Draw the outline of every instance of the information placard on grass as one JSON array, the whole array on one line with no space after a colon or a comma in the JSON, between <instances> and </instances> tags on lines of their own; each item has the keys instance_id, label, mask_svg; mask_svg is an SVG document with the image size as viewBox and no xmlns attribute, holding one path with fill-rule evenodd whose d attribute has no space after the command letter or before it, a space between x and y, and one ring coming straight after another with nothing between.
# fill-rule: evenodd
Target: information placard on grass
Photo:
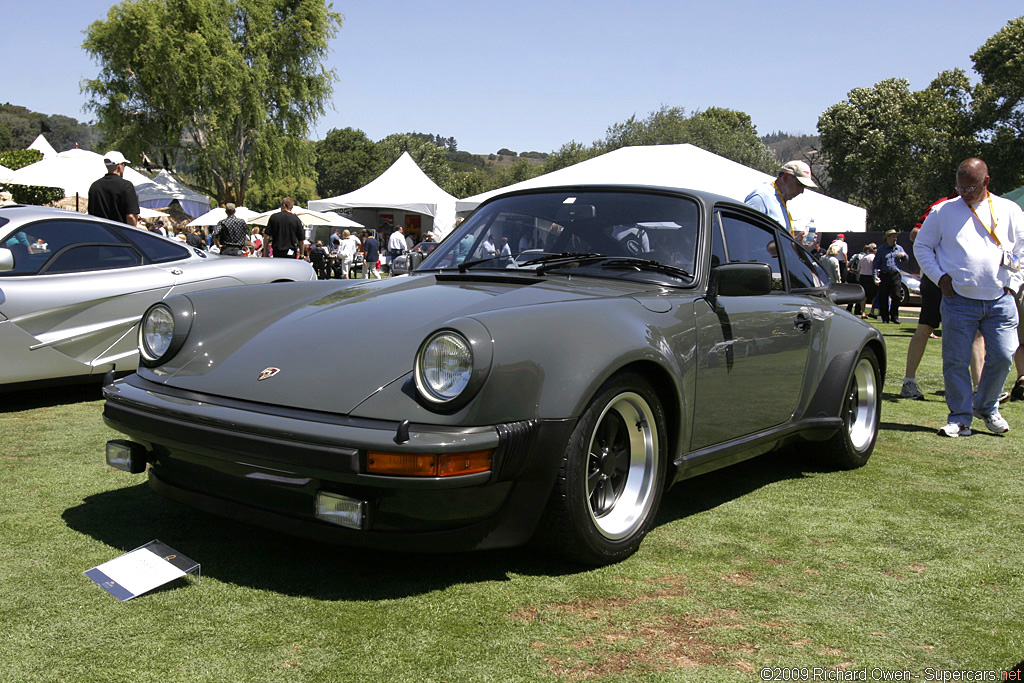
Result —
<instances>
[{"instance_id":1,"label":"information placard on grass","mask_svg":"<svg viewBox=\"0 0 1024 683\"><path fill-rule=\"evenodd\" d=\"M188 574L196 574L197 580L201 580L199 564L156 539L123 555L84 572L85 575L110 594L121 601L129 600Z\"/></svg>"}]
</instances>

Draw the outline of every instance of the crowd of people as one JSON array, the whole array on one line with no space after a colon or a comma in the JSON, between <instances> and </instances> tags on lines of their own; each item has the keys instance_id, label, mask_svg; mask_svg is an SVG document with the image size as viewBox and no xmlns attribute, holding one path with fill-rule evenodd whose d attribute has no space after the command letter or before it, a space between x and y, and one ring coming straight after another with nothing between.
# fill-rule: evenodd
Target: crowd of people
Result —
<instances>
[{"instance_id":1,"label":"crowd of people","mask_svg":"<svg viewBox=\"0 0 1024 683\"><path fill-rule=\"evenodd\" d=\"M957 168L955 192L931 204L910 233L914 255L921 267L921 309L917 327L909 345L901 397L921 400L925 398L915 377L929 338L939 338L936 333L943 320L942 349L944 392L948 410L947 424L938 430L940 437L970 436L973 419L980 419L992 433L1006 433L1011 427L998 409L1007 400L1024 400L1024 296L1024 273L1020 270L1024 252L1024 213L1016 203L989 193L989 169L983 160L971 157ZM808 164L794 160L783 166L774 182L755 189L746 199L747 204L772 217L817 256L835 282L857 282L864 288L865 298L849 310L862 317L880 318L883 323L900 323L899 308L902 302L901 267L910 256L897 242L898 230L887 230L882 245L867 244L861 253L850 256L843 234L823 250L813 229L797 234L786 204L808 187L815 187ZM1012 390L1004 391L1011 368L1016 370Z\"/></svg>"}]
</instances>

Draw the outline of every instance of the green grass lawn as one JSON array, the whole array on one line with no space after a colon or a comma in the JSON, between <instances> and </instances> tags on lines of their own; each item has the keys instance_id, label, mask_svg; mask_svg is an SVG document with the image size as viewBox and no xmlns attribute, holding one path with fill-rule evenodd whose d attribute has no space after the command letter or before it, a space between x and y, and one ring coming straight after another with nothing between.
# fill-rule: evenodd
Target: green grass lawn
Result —
<instances>
[{"instance_id":1,"label":"green grass lawn","mask_svg":"<svg viewBox=\"0 0 1024 683\"><path fill-rule=\"evenodd\" d=\"M23 681L757 681L762 667L824 667L854 672L873 669L908 670L926 680L927 670L1008 670L1024 660L1022 622L1024 402L1003 406L1013 431L1000 437L980 429L970 438L940 439L934 431L945 422L938 342L932 341L918 377L927 401L897 401L911 325L885 326L890 359L879 441L869 465L853 472L831 472L791 452L776 453L680 484L667 493L656 527L635 556L618 565L590 571L566 566L524 550L436 556L392 554L314 545L201 513L152 495L141 477L109 469L103 462L104 442L115 435L102 424L98 390L89 388L0 396L0 680ZM121 604L81 573L155 538L202 563L202 584L187 580ZM762 387L751 387L750 401L772 400Z\"/></svg>"}]
</instances>

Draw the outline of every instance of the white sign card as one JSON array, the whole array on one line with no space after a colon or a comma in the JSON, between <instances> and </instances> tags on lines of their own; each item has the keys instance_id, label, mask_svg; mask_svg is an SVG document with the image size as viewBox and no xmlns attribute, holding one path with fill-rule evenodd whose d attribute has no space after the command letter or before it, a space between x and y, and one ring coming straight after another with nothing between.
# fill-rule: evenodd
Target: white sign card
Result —
<instances>
[{"instance_id":1,"label":"white sign card","mask_svg":"<svg viewBox=\"0 0 1024 683\"><path fill-rule=\"evenodd\" d=\"M199 574L199 564L180 554L156 540L123 555L84 572L85 575L106 591L121 601L126 601L193 572Z\"/></svg>"}]
</instances>

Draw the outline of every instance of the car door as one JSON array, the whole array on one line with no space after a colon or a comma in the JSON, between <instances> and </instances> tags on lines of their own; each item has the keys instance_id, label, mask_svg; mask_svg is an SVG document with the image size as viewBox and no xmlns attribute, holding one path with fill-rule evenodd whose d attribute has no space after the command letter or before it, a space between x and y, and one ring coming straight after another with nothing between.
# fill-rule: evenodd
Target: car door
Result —
<instances>
[{"instance_id":1,"label":"car door","mask_svg":"<svg viewBox=\"0 0 1024 683\"><path fill-rule=\"evenodd\" d=\"M746 214L715 210L712 223L712 264L735 262L756 262L770 264L773 278L773 292L759 296L720 296L697 309L697 358L695 410L691 449L695 450L735 440L787 422L797 408L808 360L814 317L808 295L792 293L781 253L790 247L775 228Z\"/></svg>"},{"instance_id":2,"label":"car door","mask_svg":"<svg viewBox=\"0 0 1024 683\"><path fill-rule=\"evenodd\" d=\"M174 285L176 277L170 268L154 265L118 227L96 221L52 219L26 224L7 236L6 243L30 245L28 249L14 249L15 269L0 274L0 335L5 355L0 382L14 382L104 372L114 363L120 369L132 369L136 366L134 328L143 311L152 303L163 298ZM178 257L187 257L187 251L180 247Z\"/></svg>"}]
</instances>

